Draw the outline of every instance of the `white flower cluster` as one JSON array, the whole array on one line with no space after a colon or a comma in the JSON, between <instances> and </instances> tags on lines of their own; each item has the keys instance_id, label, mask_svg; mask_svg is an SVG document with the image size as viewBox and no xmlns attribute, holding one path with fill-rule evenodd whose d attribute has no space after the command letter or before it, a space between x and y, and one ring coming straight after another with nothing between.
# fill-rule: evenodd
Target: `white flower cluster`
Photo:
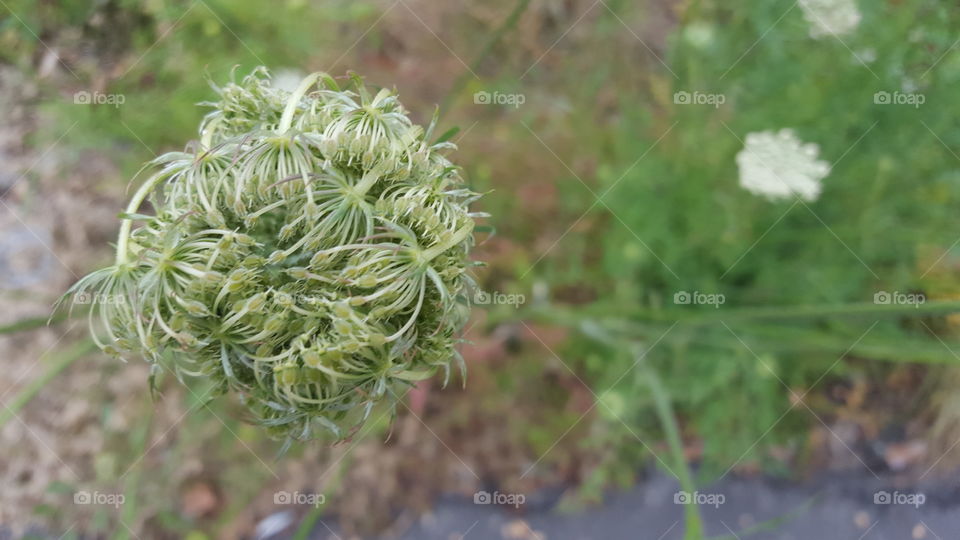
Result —
<instances>
[{"instance_id":1,"label":"white flower cluster","mask_svg":"<svg viewBox=\"0 0 960 540\"><path fill-rule=\"evenodd\" d=\"M859 24L862 16L854 0L799 0L799 4L807 21L811 26L809 33L812 38L817 39L827 36L838 36L848 34L854 30Z\"/></svg>"},{"instance_id":2,"label":"white flower cluster","mask_svg":"<svg viewBox=\"0 0 960 540\"><path fill-rule=\"evenodd\" d=\"M807 201L817 200L821 191L821 181L831 171L828 162L818 160L819 148L816 144L801 142L791 129L783 129L778 132L768 131L747 134L745 148L737 155L736 159L739 169L739 180L741 186L752 193L774 200L797 196Z\"/></svg>"}]
</instances>

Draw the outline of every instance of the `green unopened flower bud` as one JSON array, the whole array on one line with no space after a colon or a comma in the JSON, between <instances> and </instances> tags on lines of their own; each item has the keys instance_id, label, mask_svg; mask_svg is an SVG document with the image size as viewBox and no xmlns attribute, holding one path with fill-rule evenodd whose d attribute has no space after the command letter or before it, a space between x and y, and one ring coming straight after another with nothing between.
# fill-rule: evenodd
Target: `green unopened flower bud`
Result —
<instances>
[{"instance_id":1,"label":"green unopened flower bud","mask_svg":"<svg viewBox=\"0 0 960 540\"><path fill-rule=\"evenodd\" d=\"M303 280L309 278L309 273L307 269L302 267L295 267L287 269L287 274L294 279Z\"/></svg>"},{"instance_id":2,"label":"green unopened flower bud","mask_svg":"<svg viewBox=\"0 0 960 540\"><path fill-rule=\"evenodd\" d=\"M356 282L359 287L364 288L372 288L376 286L377 282L377 278L372 275L364 275L359 278Z\"/></svg>"},{"instance_id":3,"label":"green unopened flower bud","mask_svg":"<svg viewBox=\"0 0 960 540\"><path fill-rule=\"evenodd\" d=\"M323 252L317 252L311 257L310 264L313 267L318 268L322 268L332 259L327 253Z\"/></svg>"},{"instance_id":4,"label":"green unopened flower bud","mask_svg":"<svg viewBox=\"0 0 960 540\"><path fill-rule=\"evenodd\" d=\"M333 307L333 315L341 319L346 319L350 317L354 312L346 302L337 302Z\"/></svg>"},{"instance_id":5,"label":"green unopened flower bud","mask_svg":"<svg viewBox=\"0 0 960 540\"><path fill-rule=\"evenodd\" d=\"M270 333L276 333L280 332L283 328L286 322L286 317L278 315L268 319L264 326L264 330Z\"/></svg>"},{"instance_id":6,"label":"green unopened flower bud","mask_svg":"<svg viewBox=\"0 0 960 540\"><path fill-rule=\"evenodd\" d=\"M365 169L370 169L375 165L376 159L376 154L369 150L363 153L363 154L361 163Z\"/></svg>"},{"instance_id":7,"label":"green unopened flower bud","mask_svg":"<svg viewBox=\"0 0 960 540\"><path fill-rule=\"evenodd\" d=\"M282 240L286 240L292 237L297 231L297 226L292 224L288 224L281 228L279 234L279 238Z\"/></svg>"},{"instance_id":8,"label":"green unopened flower bud","mask_svg":"<svg viewBox=\"0 0 960 540\"><path fill-rule=\"evenodd\" d=\"M311 349L304 352L303 355L303 360L305 365L312 368L316 368L317 366L321 365L321 358L320 354L316 351Z\"/></svg>"},{"instance_id":9,"label":"green unopened flower bud","mask_svg":"<svg viewBox=\"0 0 960 540\"><path fill-rule=\"evenodd\" d=\"M364 152L365 144L362 138L355 138L350 144L350 152L356 155L358 155Z\"/></svg>"},{"instance_id":10,"label":"green unopened flower bud","mask_svg":"<svg viewBox=\"0 0 960 540\"><path fill-rule=\"evenodd\" d=\"M241 290L245 287L245 283L242 281L232 281L232 280L227 283L226 287L229 292L237 292Z\"/></svg>"},{"instance_id":11,"label":"green unopened flower bud","mask_svg":"<svg viewBox=\"0 0 960 540\"><path fill-rule=\"evenodd\" d=\"M183 347L190 349L196 348L200 344L197 338L191 334L186 332L180 332L177 338Z\"/></svg>"},{"instance_id":12,"label":"green unopened flower bud","mask_svg":"<svg viewBox=\"0 0 960 540\"><path fill-rule=\"evenodd\" d=\"M336 140L332 138L324 138L320 144L320 149L322 154L328 159L332 159L338 151L338 145Z\"/></svg>"},{"instance_id":13,"label":"green unopened flower bud","mask_svg":"<svg viewBox=\"0 0 960 540\"><path fill-rule=\"evenodd\" d=\"M245 308L247 311L255 313L259 312L266 304L266 295L263 293L259 293L248 299Z\"/></svg>"},{"instance_id":14,"label":"green unopened flower bud","mask_svg":"<svg viewBox=\"0 0 960 540\"><path fill-rule=\"evenodd\" d=\"M184 329L186 325L186 320L185 316L181 313L176 313L170 320L168 324L172 330L176 331L180 331Z\"/></svg>"},{"instance_id":15,"label":"green unopened flower bud","mask_svg":"<svg viewBox=\"0 0 960 540\"><path fill-rule=\"evenodd\" d=\"M225 221L222 214L215 210L214 210L207 213L206 218L208 222L217 227L221 227L225 225Z\"/></svg>"},{"instance_id":16,"label":"green unopened flower bud","mask_svg":"<svg viewBox=\"0 0 960 540\"><path fill-rule=\"evenodd\" d=\"M306 382L313 383L319 383L324 382L326 376L324 372L316 369L306 369L302 371L301 375Z\"/></svg>"},{"instance_id":17,"label":"green unopened flower bud","mask_svg":"<svg viewBox=\"0 0 960 540\"><path fill-rule=\"evenodd\" d=\"M185 300L181 302L186 309L189 315L197 317L207 317L210 313L206 306L202 303L198 301L192 300Z\"/></svg>"},{"instance_id":18,"label":"green unopened flower bud","mask_svg":"<svg viewBox=\"0 0 960 540\"><path fill-rule=\"evenodd\" d=\"M299 378L300 372L299 368L295 365L289 364L285 364L277 366L276 373L278 375L280 384L284 386L291 386L297 384Z\"/></svg>"},{"instance_id":19,"label":"green unopened flower bud","mask_svg":"<svg viewBox=\"0 0 960 540\"><path fill-rule=\"evenodd\" d=\"M352 329L350 324L345 321L341 320L335 320L333 324L334 328L339 334L344 335L350 334Z\"/></svg>"},{"instance_id":20,"label":"green unopened flower bud","mask_svg":"<svg viewBox=\"0 0 960 540\"><path fill-rule=\"evenodd\" d=\"M135 217L147 196L154 202L156 215L144 227L125 221L117 246L117 264L79 280L73 291L91 291L110 298L138 293L129 303L94 303L91 331L109 326L99 340L110 355L144 358L170 366L180 377L198 376L238 397L271 436L290 439L319 438L325 431L339 438L364 421L374 401L391 400L409 386L410 373L431 373L451 360L456 335L469 314L457 304L469 279L461 279L471 241L473 218L466 204L476 198L465 186L455 166L439 153L451 145L430 143L435 129L415 126L392 91L367 92L357 77L342 91L327 74L312 74L294 93L274 88L263 67L241 80L218 87L214 110L201 125L201 142L182 152L163 154L149 166L156 172L136 194L124 214Z\"/></svg>"}]
</instances>

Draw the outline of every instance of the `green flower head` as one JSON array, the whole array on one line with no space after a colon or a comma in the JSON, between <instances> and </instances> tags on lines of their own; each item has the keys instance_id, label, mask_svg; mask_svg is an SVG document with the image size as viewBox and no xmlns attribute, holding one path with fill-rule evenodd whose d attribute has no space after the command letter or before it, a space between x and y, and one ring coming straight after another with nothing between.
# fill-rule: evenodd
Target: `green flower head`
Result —
<instances>
[{"instance_id":1,"label":"green flower head","mask_svg":"<svg viewBox=\"0 0 960 540\"><path fill-rule=\"evenodd\" d=\"M164 154L147 165L153 174L134 196L122 220L115 264L84 277L70 291L92 301L91 329L102 350L119 357L142 357L154 364L155 373L168 368L178 375L208 378L219 393L236 393L255 418L275 438L306 440L328 431L340 439L361 425L378 401L394 402L406 387L441 370L449 377L451 360L464 367L455 347L469 312L466 290L471 286L468 256L476 216L467 206L479 196L465 187L457 168L442 154L454 144L432 138L437 116L426 130L412 123L393 90L370 91L356 75L344 87L323 72L309 75L293 93L271 86L267 69L259 68L240 82L214 88L220 98L200 124L199 139L184 151ZM155 216L135 214L147 197L155 208Z\"/></svg>"}]
</instances>

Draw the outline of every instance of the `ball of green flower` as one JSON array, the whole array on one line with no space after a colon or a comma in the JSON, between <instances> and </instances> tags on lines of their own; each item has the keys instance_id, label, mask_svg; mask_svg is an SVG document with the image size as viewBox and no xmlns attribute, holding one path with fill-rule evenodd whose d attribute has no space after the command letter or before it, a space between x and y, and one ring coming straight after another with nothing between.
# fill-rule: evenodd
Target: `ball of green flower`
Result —
<instances>
[{"instance_id":1,"label":"ball of green flower","mask_svg":"<svg viewBox=\"0 0 960 540\"><path fill-rule=\"evenodd\" d=\"M94 338L104 351L122 357L141 357L152 363L156 372L171 370L179 377L201 377L211 381L217 394L234 393L272 436L289 440L311 439L327 430L340 439L361 425L378 401L392 406L407 387L441 370L448 379L452 360L464 367L455 347L470 310L465 290L472 286L468 271L475 217L467 208L478 196L465 186L458 169L442 154L454 145L434 137L435 118L427 129L412 123L393 90L370 91L356 75L343 87L325 73L310 74L293 93L271 86L268 72L260 67L242 81L215 88L219 98L201 123L198 140L182 151L163 154L146 167L153 171L123 214L115 264L84 277L71 290L93 300L90 321ZM152 217L135 213L148 198L156 211Z\"/></svg>"}]
</instances>

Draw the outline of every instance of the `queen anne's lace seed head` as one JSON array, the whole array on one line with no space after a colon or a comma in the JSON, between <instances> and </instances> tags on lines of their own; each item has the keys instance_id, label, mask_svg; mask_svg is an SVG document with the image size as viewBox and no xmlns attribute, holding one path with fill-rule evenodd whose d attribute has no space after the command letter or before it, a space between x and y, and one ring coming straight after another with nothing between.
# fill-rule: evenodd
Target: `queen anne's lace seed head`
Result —
<instances>
[{"instance_id":1,"label":"queen anne's lace seed head","mask_svg":"<svg viewBox=\"0 0 960 540\"><path fill-rule=\"evenodd\" d=\"M356 76L345 89L325 73L310 75L293 93L273 87L265 69L259 68L240 82L214 88L220 97L200 126L200 140L183 152L167 153L152 162L155 172L131 203L118 244L117 264L86 276L73 287L72 292L98 291L92 298L124 298L124 302L96 302L90 320L95 339L110 354L147 358L158 372L169 367L178 376L208 377L221 393L235 392L270 434L287 440L312 438L322 429L344 437L368 417L374 404L385 398L391 405L404 388L440 369L448 376L451 359L464 366L454 347L468 314L465 290L470 284L467 255L473 241L474 217L467 207L478 196L465 187L456 167L441 154L453 144L431 141L436 120L426 129L412 124L394 92L385 89L372 94ZM148 194L157 212L154 217L131 215ZM131 232L131 220L144 222Z\"/></svg>"},{"instance_id":2,"label":"queen anne's lace seed head","mask_svg":"<svg viewBox=\"0 0 960 540\"><path fill-rule=\"evenodd\" d=\"M768 131L747 134L744 149L737 154L736 159L739 169L739 180L741 186L752 193L766 197L771 200L785 199L796 196L808 201L816 201L821 191L821 180L829 174L830 168L829 163L817 159L820 150L816 144L802 143L790 129L783 129L778 132Z\"/></svg>"},{"instance_id":3,"label":"queen anne's lace seed head","mask_svg":"<svg viewBox=\"0 0 960 540\"><path fill-rule=\"evenodd\" d=\"M847 35L857 28L862 17L855 0L799 0L799 4L810 27L809 33L812 38L817 39L824 37Z\"/></svg>"}]
</instances>

